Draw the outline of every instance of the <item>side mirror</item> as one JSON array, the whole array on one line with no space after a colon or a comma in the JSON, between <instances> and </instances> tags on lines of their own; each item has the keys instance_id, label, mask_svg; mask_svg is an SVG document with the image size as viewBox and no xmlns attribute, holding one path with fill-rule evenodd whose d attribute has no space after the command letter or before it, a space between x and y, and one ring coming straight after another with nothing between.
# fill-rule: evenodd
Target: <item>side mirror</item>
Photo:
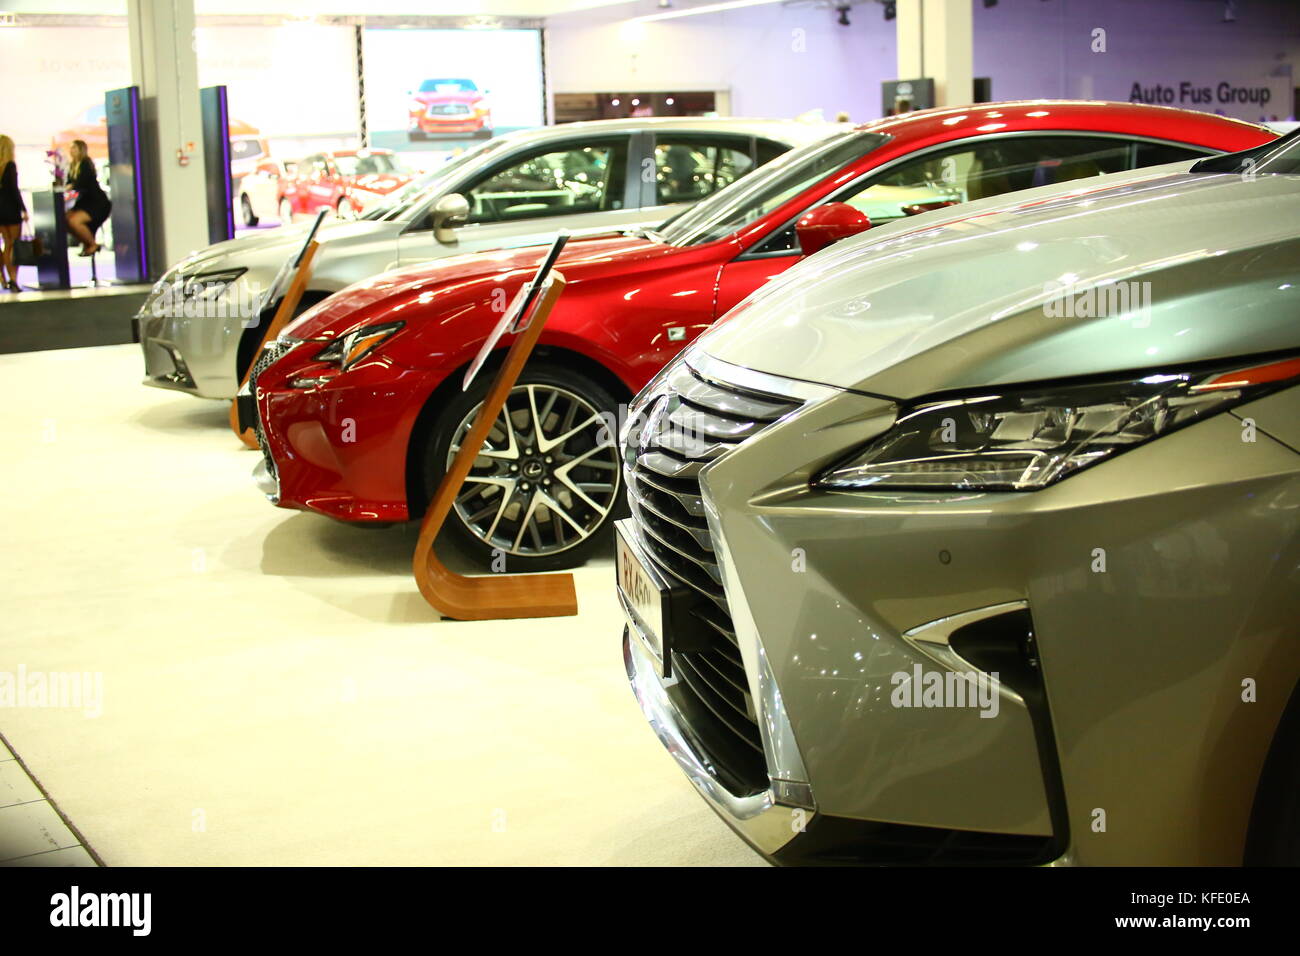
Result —
<instances>
[{"instance_id":1,"label":"side mirror","mask_svg":"<svg viewBox=\"0 0 1300 956\"><path fill-rule=\"evenodd\" d=\"M464 222L469 216L470 209L468 200L460 193L449 193L439 198L434 204L431 215L435 239L439 242L450 245L458 242L452 227Z\"/></svg>"},{"instance_id":2,"label":"side mirror","mask_svg":"<svg viewBox=\"0 0 1300 956\"><path fill-rule=\"evenodd\" d=\"M869 218L857 209L845 203L832 202L821 205L809 211L797 221L795 228L802 252L805 256L814 254L832 243L867 230L871 225Z\"/></svg>"}]
</instances>

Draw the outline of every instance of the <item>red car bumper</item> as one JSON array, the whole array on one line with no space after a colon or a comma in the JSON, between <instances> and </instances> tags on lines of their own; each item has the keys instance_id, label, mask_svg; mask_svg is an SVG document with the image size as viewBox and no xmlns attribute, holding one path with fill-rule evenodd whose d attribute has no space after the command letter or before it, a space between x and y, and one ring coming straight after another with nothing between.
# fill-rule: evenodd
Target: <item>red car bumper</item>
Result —
<instances>
[{"instance_id":1,"label":"red car bumper","mask_svg":"<svg viewBox=\"0 0 1300 956\"><path fill-rule=\"evenodd\" d=\"M486 116L481 114L457 115L443 117L422 115L412 117L411 128L427 134L442 134L471 133L484 130L486 122Z\"/></svg>"},{"instance_id":2,"label":"red car bumper","mask_svg":"<svg viewBox=\"0 0 1300 956\"><path fill-rule=\"evenodd\" d=\"M255 394L264 453L273 461L279 484L277 506L320 513L351 522L396 522L408 520L406 461L410 434L421 408L443 377L435 372L405 368L386 359L367 360L344 374L314 361L320 343L302 343L257 376ZM332 373L328 381L305 388L291 385L292 380L324 377Z\"/></svg>"}]
</instances>

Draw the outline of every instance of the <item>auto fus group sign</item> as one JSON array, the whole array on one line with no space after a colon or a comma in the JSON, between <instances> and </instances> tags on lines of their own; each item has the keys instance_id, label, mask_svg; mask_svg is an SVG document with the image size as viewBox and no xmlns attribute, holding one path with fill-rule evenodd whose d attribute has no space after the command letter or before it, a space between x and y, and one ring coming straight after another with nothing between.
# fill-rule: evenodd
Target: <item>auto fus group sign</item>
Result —
<instances>
[{"instance_id":1,"label":"auto fus group sign","mask_svg":"<svg viewBox=\"0 0 1300 956\"><path fill-rule=\"evenodd\" d=\"M1257 82L1243 83L1225 79L1211 84L1200 83L1184 80L1174 83L1145 84L1141 81L1133 81L1128 99L1132 102L1212 111L1254 120L1262 119L1280 110L1284 113L1290 112L1280 106L1283 100L1280 94L1276 95L1270 85Z\"/></svg>"}]
</instances>

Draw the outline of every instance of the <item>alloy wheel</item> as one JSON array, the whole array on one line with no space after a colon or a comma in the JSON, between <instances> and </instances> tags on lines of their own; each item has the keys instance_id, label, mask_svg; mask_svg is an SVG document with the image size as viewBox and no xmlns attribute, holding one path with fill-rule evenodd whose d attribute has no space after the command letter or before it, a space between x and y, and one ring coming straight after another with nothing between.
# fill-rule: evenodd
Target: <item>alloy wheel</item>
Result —
<instances>
[{"instance_id":1,"label":"alloy wheel","mask_svg":"<svg viewBox=\"0 0 1300 956\"><path fill-rule=\"evenodd\" d=\"M615 505L621 476L616 441L605 417L587 399L567 389L547 384L516 385L493 426L455 502L456 512L466 529L487 546L515 556L536 557L560 553L583 543L598 530ZM481 407L476 404L454 430L446 464L448 470Z\"/></svg>"}]
</instances>

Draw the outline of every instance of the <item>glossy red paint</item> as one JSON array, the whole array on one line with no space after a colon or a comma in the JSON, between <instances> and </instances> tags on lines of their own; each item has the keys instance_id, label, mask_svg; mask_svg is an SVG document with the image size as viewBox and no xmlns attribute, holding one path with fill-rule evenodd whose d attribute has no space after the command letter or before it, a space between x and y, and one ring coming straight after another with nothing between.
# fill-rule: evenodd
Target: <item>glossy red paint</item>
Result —
<instances>
[{"instance_id":1,"label":"glossy red paint","mask_svg":"<svg viewBox=\"0 0 1300 956\"><path fill-rule=\"evenodd\" d=\"M278 467L281 507L311 510L354 521L407 520L407 480L412 430L426 405L459 386L459 375L520 285L531 275L546 250L535 247L451 258L374 277L334 295L301 317L287 333L304 341L258 376L256 394L268 449ZM672 246L645 238L613 236L570 242L557 266L569 283L541 338L538 357L589 369L600 368L630 396L723 313L799 258L796 254L737 258L845 184L882 165L934 145L992 134L1040 130L1123 134L1230 151L1258 145L1276 135L1257 126L1206 114L1130 104L1025 102L928 111L871 123L861 129L890 139L830 173L765 216L716 241L694 246ZM354 329L398 322L403 327L347 372L317 358L328 342Z\"/></svg>"},{"instance_id":2,"label":"glossy red paint","mask_svg":"<svg viewBox=\"0 0 1300 956\"><path fill-rule=\"evenodd\" d=\"M277 202L287 200L294 215L313 215L322 207L346 214L355 214L376 197L388 194L410 182L412 174L395 164L395 155L390 149L344 150L320 153L298 163L291 174L280 179Z\"/></svg>"}]
</instances>

